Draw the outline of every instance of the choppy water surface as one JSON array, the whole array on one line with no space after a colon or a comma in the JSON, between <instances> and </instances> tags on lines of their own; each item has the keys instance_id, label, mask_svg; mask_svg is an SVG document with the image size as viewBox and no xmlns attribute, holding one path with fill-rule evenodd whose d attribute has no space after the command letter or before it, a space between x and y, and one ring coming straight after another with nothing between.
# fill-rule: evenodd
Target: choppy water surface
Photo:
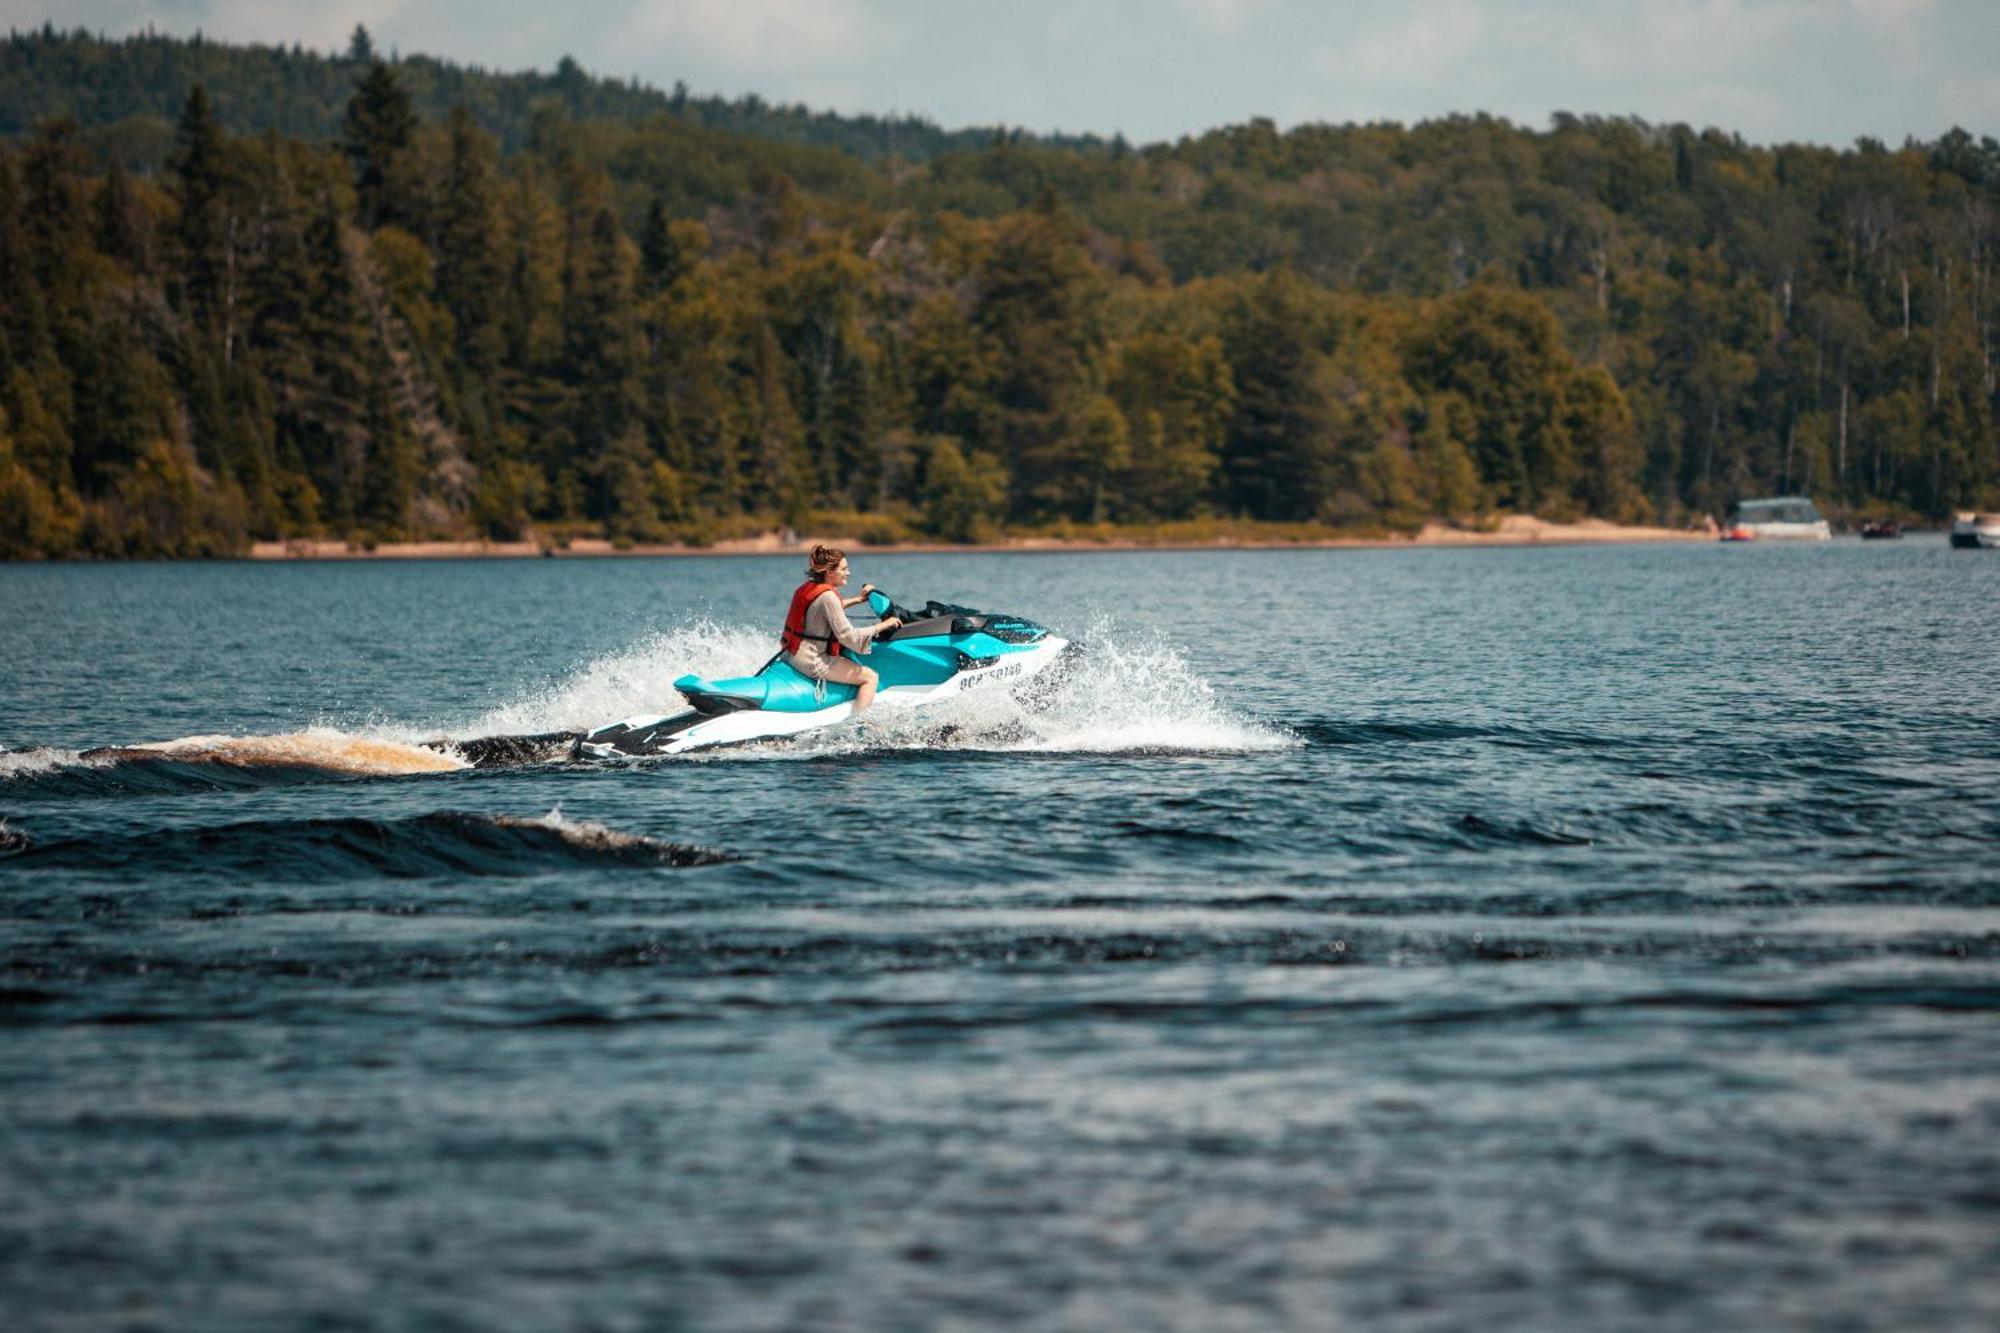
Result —
<instances>
[{"instance_id":1,"label":"choppy water surface","mask_svg":"<svg viewBox=\"0 0 2000 1333\"><path fill-rule=\"evenodd\" d=\"M1264 1327L1995 1327L2000 1302L2000 559L1911 540L1821 547L857 558L857 572L908 600L938 597L1026 615L1092 643L1091 666L1045 714L992 703L924 726L883 721L780 748L622 766L471 767L421 742L583 727L663 705L673 675L756 667L796 572L792 560L0 568L0 1075L0 1298L14 1327Z\"/></svg>"}]
</instances>

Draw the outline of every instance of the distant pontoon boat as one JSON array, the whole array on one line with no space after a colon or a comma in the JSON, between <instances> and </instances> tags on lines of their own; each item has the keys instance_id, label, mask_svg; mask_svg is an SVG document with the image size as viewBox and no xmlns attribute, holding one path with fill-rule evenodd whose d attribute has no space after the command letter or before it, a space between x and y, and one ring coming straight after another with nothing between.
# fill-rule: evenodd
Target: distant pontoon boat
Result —
<instances>
[{"instance_id":1,"label":"distant pontoon boat","mask_svg":"<svg viewBox=\"0 0 2000 1333\"><path fill-rule=\"evenodd\" d=\"M1950 543L1954 548L1975 549L2000 547L2000 512L1961 512L1956 515L1950 534Z\"/></svg>"},{"instance_id":2,"label":"distant pontoon boat","mask_svg":"<svg viewBox=\"0 0 2000 1333\"><path fill-rule=\"evenodd\" d=\"M1721 534L1724 541L1779 540L1828 540L1831 535L1829 525L1810 499L1801 496L1741 501Z\"/></svg>"}]
</instances>

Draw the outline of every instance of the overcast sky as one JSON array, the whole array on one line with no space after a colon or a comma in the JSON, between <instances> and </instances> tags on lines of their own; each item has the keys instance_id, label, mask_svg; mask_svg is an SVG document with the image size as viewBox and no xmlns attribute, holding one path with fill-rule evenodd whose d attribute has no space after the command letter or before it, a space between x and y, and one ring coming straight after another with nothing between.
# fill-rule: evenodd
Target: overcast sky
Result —
<instances>
[{"instance_id":1,"label":"overcast sky","mask_svg":"<svg viewBox=\"0 0 2000 1333\"><path fill-rule=\"evenodd\" d=\"M1454 112L1488 111L1539 128L1556 109L1734 129L1755 142L1931 139L1953 126L2000 138L2000 0L1084 0L282 0L0 0L0 15L10 27L81 26L115 35L145 30L341 50L356 23L366 24L379 46L504 69L549 68L565 53L594 73L731 96L747 93L831 110L917 113L946 126L1005 124L1039 130L1118 132L1143 143L1266 115L1287 127L1306 121L1418 120Z\"/></svg>"}]
</instances>

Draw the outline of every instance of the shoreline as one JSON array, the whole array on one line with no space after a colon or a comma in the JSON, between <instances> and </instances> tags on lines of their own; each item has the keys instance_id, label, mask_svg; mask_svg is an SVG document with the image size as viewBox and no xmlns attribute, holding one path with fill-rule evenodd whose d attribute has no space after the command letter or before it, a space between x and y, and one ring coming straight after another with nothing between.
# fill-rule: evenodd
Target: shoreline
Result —
<instances>
[{"instance_id":1,"label":"shoreline","mask_svg":"<svg viewBox=\"0 0 2000 1333\"><path fill-rule=\"evenodd\" d=\"M578 538L559 548L533 540L384 542L365 550L333 538L255 542L243 558L255 561L298 561L749 556L789 555L818 541L869 554L983 554L1168 551L1513 548L1536 546L1624 545L1716 540L1714 532L1619 524L1593 519L1561 524L1519 515L1504 518L1491 531L1471 531L1429 522L1415 536L1302 538L1293 540L1222 537L1207 541L1020 537L985 543L870 543L832 533L764 533L755 537L719 540L707 546L638 543L619 546L604 538Z\"/></svg>"}]
</instances>

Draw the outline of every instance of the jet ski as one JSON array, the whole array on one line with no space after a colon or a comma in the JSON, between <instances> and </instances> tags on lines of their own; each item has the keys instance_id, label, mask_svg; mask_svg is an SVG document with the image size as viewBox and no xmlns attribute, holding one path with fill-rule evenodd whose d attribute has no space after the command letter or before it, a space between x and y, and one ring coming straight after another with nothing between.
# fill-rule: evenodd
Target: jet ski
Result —
<instances>
[{"instance_id":1,"label":"jet ski","mask_svg":"<svg viewBox=\"0 0 2000 1333\"><path fill-rule=\"evenodd\" d=\"M880 591L870 591L866 600L877 618L898 617L903 624L875 636L871 652L861 659L880 676L873 708L897 710L930 706L971 693L1018 691L1026 683L1049 686L1078 650L1071 642L1028 620L932 601L917 613L899 606ZM796 670L778 653L753 675L714 681L690 673L672 683L690 707L671 714L635 717L603 726L585 734L575 743L578 757L598 759L659 756L788 736L835 724L852 716L856 686L815 681Z\"/></svg>"}]
</instances>

